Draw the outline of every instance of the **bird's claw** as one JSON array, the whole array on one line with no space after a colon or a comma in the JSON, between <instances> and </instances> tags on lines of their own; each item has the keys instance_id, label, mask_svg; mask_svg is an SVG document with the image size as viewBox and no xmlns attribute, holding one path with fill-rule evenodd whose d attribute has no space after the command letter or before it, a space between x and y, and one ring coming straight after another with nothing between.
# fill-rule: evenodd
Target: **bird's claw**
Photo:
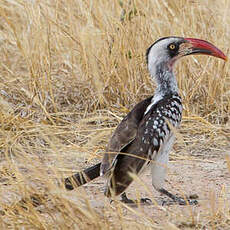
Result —
<instances>
[{"instance_id":1,"label":"bird's claw","mask_svg":"<svg viewBox=\"0 0 230 230\"><path fill-rule=\"evenodd\" d=\"M139 200L134 200L130 199L125 195L123 193L122 197L121 202L128 204L134 205L141 204L148 204L148 205L152 204L152 203L151 199L147 198L142 198Z\"/></svg>"},{"instance_id":2,"label":"bird's claw","mask_svg":"<svg viewBox=\"0 0 230 230\"><path fill-rule=\"evenodd\" d=\"M151 205L152 203L151 199L147 198L142 198L139 200L134 200L130 199L122 200L120 201L126 204L133 205L137 206L138 204L147 205Z\"/></svg>"},{"instance_id":3,"label":"bird's claw","mask_svg":"<svg viewBox=\"0 0 230 230\"><path fill-rule=\"evenodd\" d=\"M141 198L140 201L140 203L147 204L152 204L152 200L148 198ZM138 202L138 201L137 200L137 202Z\"/></svg>"},{"instance_id":4,"label":"bird's claw","mask_svg":"<svg viewBox=\"0 0 230 230\"><path fill-rule=\"evenodd\" d=\"M184 199L180 197L179 197L175 199L175 203L178 203L180 205L197 205L198 203L198 201L197 200L187 199L189 198Z\"/></svg>"},{"instance_id":5,"label":"bird's claw","mask_svg":"<svg viewBox=\"0 0 230 230\"><path fill-rule=\"evenodd\" d=\"M191 199L187 198L185 199L180 197L176 197L172 200L163 201L162 203L162 206L177 204L180 205L197 205L198 203L199 202L195 199Z\"/></svg>"}]
</instances>

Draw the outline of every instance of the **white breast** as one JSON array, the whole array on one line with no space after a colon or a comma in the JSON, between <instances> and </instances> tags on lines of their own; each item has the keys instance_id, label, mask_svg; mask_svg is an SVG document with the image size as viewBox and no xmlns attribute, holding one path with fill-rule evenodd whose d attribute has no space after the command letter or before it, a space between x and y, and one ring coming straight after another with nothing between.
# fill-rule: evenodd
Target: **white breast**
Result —
<instances>
[{"instance_id":1,"label":"white breast","mask_svg":"<svg viewBox=\"0 0 230 230\"><path fill-rule=\"evenodd\" d=\"M151 165L152 183L152 184L156 190L162 189L164 184L166 173L167 173L167 169L169 157L169 154L173 145L175 138L174 134L172 132L169 136L161 146L161 147L155 157Z\"/></svg>"}]
</instances>

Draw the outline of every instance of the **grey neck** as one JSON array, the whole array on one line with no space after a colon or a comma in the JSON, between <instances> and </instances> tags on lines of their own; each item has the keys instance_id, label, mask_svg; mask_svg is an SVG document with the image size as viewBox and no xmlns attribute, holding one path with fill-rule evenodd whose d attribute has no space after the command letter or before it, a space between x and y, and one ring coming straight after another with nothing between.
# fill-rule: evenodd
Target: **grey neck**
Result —
<instances>
[{"instance_id":1,"label":"grey neck","mask_svg":"<svg viewBox=\"0 0 230 230\"><path fill-rule=\"evenodd\" d=\"M152 106L162 99L168 95L176 94L177 96L178 92L178 88L176 79L173 72L172 68L168 67L168 65L166 64L157 64L159 65L149 65L149 70L152 77L153 77L157 84L157 88L156 88L154 96L151 101L151 103L147 108L145 112L145 115L152 107ZM155 67L153 68L152 66L153 66Z\"/></svg>"},{"instance_id":2,"label":"grey neck","mask_svg":"<svg viewBox=\"0 0 230 230\"><path fill-rule=\"evenodd\" d=\"M165 63L160 63L155 67L154 72L150 71L150 72L152 76L155 80L157 84L157 87L155 93L155 97L164 97L165 95L172 94L178 94L178 89L177 82L175 76L171 67L167 67L169 66Z\"/></svg>"}]
</instances>

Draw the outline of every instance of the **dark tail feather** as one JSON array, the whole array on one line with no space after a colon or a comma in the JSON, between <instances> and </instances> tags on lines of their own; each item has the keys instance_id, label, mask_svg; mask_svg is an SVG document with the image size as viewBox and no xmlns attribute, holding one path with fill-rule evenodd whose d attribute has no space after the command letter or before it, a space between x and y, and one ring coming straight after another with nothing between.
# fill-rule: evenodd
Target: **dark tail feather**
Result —
<instances>
[{"instance_id":1,"label":"dark tail feather","mask_svg":"<svg viewBox=\"0 0 230 230\"><path fill-rule=\"evenodd\" d=\"M67 178L66 177L64 181L65 185L65 188L68 190L74 190L74 184L76 188L77 187L83 185L100 176L100 167L101 163L99 163L86 169L71 176Z\"/></svg>"}]
</instances>

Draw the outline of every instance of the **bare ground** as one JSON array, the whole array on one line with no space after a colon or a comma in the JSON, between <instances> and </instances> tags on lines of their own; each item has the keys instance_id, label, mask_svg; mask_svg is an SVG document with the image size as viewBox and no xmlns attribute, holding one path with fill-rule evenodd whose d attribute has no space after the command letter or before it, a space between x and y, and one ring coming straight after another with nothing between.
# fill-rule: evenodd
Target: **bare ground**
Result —
<instances>
[{"instance_id":1,"label":"bare ground","mask_svg":"<svg viewBox=\"0 0 230 230\"><path fill-rule=\"evenodd\" d=\"M180 196L198 195L198 205L192 206L167 205L165 206L157 205L170 199L161 195L152 188L150 170L148 170L130 186L127 192L128 197L135 199L142 197L148 197L153 201L153 205L143 205L136 207L126 205L116 201L111 203L103 194L105 179L100 177L94 181L72 191L66 191L63 187L59 188L52 185L54 190L48 190L48 196L52 198L42 203L43 205L36 207L33 212L38 214L52 226L58 219L58 225L53 229L61 229L57 226L66 220L62 217L65 209L68 214L70 210L65 206L67 203L71 206L81 207L81 212L86 211L82 213L92 219L92 212L98 218L94 221L102 222L98 229L105 225L104 229L208 229L229 229L230 223L230 185L230 167L228 143L225 141L225 151L216 150L215 148L206 148L206 141L204 146L200 145L196 148L184 150L176 143L174 150L171 154L168 169L168 174L166 178L165 188L169 191ZM14 168L9 167L6 161L2 162L1 167L1 204L5 204L5 207L1 207L2 212L6 208L11 211L1 213L7 223L13 216L22 218L25 223L29 211L22 211L22 209L17 209L18 202L28 194L20 192L23 191L22 186L28 186L27 182L34 183L35 192L42 188L41 194L47 194L44 190L45 184L45 179L34 178L30 174L34 169L33 165L23 164L26 160L24 159L20 164L20 170L23 180L27 181L25 185L19 178L15 179L10 169L14 172ZM41 161L41 165L36 161L36 167L41 167L40 171L45 175L42 171L49 165L57 167L60 160L51 156L47 156ZM79 163L71 161L66 156L66 160L71 167L85 168L86 165L83 160L76 159ZM75 226L70 224L70 229L79 229L78 224ZM78 218L83 214L73 213L72 215ZM55 176L53 172L49 172L47 176L51 175ZM16 189L16 183L22 184ZM26 205L30 211L31 204ZM50 176L48 181L53 180ZM52 197L56 199L54 203ZM14 210L19 210L19 214ZM77 170L73 168L73 172ZM60 202L57 200L61 198Z\"/></svg>"},{"instance_id":2,"label":"bare ground","mask_svg":"<svg viewBox=\"0 0 230 230\"><path fill-rule=\"evenodd\" d=\"M132 207L133 211L127 210L123 214L132 219L136 217L136 221L141 223L144 221L139 214L143 214L144 216L153 220L156 224L155 228L166 229L212 229L212 221L218 221L218 216L224 214L219 212L224 210L229 211L230 186L230 175L226 159L224 154L218 154L209 151L204 158L196 156L192 160L184 159L174 161L172 156L169 166L168 174L165 188L172 192L181 196L188 195L198 195L198 205L194 206L180 206L176 205L164 206L159 206L155 204L151 205L144 205L137 207ZM143 179L144 185L137 182L131 185L127 193L129 197L136 198L138 193L143 197L149 197L157 202L169 199L154 191L151 185L151 176L149 170L140 178ZM84 190L88 193L89 199L92 206L101 212L103 212L104 208L108 205L108 200L103 196L104 178L100 178L84 186ZM229 229L230 222L219 222L220 229ZM69 197L72 201L76 200L76 193L73 191L69 193ZM147 225L142 225L143 229L148 229ZM121 227L119 223L117 226ZM116 206L116 204L111 205Z\"/></svg>"}]
</instances>

